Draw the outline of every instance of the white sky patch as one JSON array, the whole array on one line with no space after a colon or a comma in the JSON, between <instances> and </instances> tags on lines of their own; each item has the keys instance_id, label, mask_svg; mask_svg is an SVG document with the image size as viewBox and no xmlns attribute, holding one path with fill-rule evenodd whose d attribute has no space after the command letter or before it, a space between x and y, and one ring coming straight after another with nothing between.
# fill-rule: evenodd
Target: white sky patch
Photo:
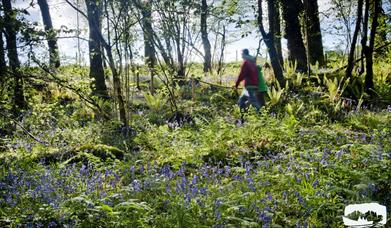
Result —
<instances>
[{"instance_id":1,"label":"white sky patch","mask_svg":"<svg viewBox=\"0 0 391 228\"><path fill-rule=\"evenodd\" d=\"M59 29L64 26L69 29L77 30L77 12L63 0L48 0L51 15L54 28ZM225 61L231 61L240 60L240 50L247 48L254 53L258 46L260 37L255 26L252 34L246 37L239 39L235 38L235 42L228 43L225 50L224 56ZM330 35L327 31L333 19L325 16L330 8L330 0L318 0L322 32L325 49L331 49L336 47L342 41L334 35ZM63 33L59 34L58 44L61 58L64 62L64 60L68 63L76 63L76 58L78 51L78 45L77 38L63 38L66 37L76 37L76 32L73 33L65 34ZM79 40L80 46L82 63L87 64L88 62L88 42L86 41L88 38L88 25L86 19L79 13L79 20L80 36L84 40ZM37 3L33 7L29 5L31 1L17 0L14 4L14 8L27 9L30 14L27 18L31 21L37 21L42 27L43 23L39 7ZM85 8L83 0L73 0L72 2L76 5L78 1L81 9L85 12ZM261 49L261 57L266 57L266 48L263 42ZM283 39L283 51L286 57L286 40ZM227 41L233 40L232 34L227 33ZM142 42L138 42L139 47L134 48L138 50L142 49ZM193 57L194 61L201 61L200 57ZM212 33L210 34L211 43L213 41ZM264 21L266 26L267 21Z\"/></svg>"}]
</instances>

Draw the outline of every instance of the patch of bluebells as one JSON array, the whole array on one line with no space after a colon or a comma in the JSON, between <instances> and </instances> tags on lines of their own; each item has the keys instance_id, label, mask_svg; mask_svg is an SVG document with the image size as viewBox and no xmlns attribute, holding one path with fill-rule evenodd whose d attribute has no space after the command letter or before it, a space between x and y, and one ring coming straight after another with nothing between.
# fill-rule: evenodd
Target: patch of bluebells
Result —
<instances>
[{"instance_id":1,"label":"patch of bluebells","mask_svg":"<svg viewBox=\"0 0 391 228\"><path fill-rule=\"evenodd\" d=\"M181 203L188 209L194 205L203 208L213 206L213 217L217 226L223 224L222 211L222 201L219 197L225 198L232 188L239 193L251 192L258 196L265 194L262 200L258 199L250 205L239 206L239 214L254 213L263 226L268 227L274 219L270 216L276 208L291 203L297 203L305 208L307 196L300 194L299 190L292 192L292 197L288 197L289 189L283 189L282 194L269 191L275 182L262 174L266 172L272 172L282 175L298 171L291 184L298 186L303 185L304 181L311 183L313 188L320 189L320 183L318 179L314 180L317 170L308 171L311 167L307 164L302 164L300 160L308 162L316 161L323 165L327 168L333 158L338 159L349 152L343 149L336 152L334 157L330 149L319 149L314 149L314 156L308 151L297 156L290 156L269 152L257 161L253 162L240 159L240 167L245 169L240 171L234 167L229 165L205 163L196 170L186 170L186 162L177 170L167 164L158 169L155 163L153 167L150 162L128 167L120 173L110 169L99 171L90 166L81 166L72 165L58 170L46 168L39 172L28 172L22 169L4 171L0 181L0 206L14 207L20 203L22 197L27 195L36 202L48 204L57 207L68 198L80 195L86 195L91 197L97 192L96 199L103 199L121 187L123 175L132 176L126 185L130 189L129 196L136 198L147 191L154 190L157 185L166 193L159 195L160 200L166 204ZM229 183L233 182L233 187L229 190L224 190L222 183ZM376 186L368 186L368 193L376 192ZM115 206L114 201L106 200L105 205ZM372 154L380 158L378 152ZM318 190L316 196L323 194ZM242 203L238 197L236 203ZM279 198L285 202L279 203ZM215 191L216 187L220 191ZM122 201L127 199L118 199Z\"/></svg>"},{"instance_id":2,"label":"patch of bluebells","mask_svg":"<svg viewBox=\"0 0 391 228\"><path fill-rule=\"evenodd\" d=\"M0 177L0 191L0 198L6 199L0 204L4 208L12 208L24 202L50 205L55 208L58 208L61 203L68 199L81 194L86 194L92 196L91 193L99 191L100 192L110 191L115 188L119 182L119 177L115 172L111 171L101 172L93 171L91 167L83 166L80 169L73 165L59 169L49 168L45 168L41 171L29 171L19 168L12 170L10 169ZM104 189L103 187L103 183L107 183Z\"/></svg>"}]
</instances>

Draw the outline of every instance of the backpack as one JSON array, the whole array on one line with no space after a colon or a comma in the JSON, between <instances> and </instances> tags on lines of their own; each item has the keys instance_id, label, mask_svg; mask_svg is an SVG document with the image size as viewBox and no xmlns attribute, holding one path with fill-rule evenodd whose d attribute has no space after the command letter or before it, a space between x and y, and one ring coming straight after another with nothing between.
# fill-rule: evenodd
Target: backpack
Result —
<instances>
[{"instance_id":1,"label":"backpack","mask_svg":"<svg viewBox=\"0 0 391 228\"><path fill-rule=\"evenodd\" d=\"M258 73L258 91L261 92L267 92L268 90L268 88L265 80L263 76L262 67L263 66L257 65Z\"/></svg>"}]
</instances>

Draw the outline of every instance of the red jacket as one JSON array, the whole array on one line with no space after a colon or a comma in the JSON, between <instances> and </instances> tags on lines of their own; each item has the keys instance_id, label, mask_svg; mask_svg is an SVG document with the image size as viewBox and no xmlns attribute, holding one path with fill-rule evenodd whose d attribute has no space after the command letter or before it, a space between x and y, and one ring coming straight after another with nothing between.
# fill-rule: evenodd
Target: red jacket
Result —
<instances>
[{"instance_id":1,"label":"red jacket","mask_svg":"<svg viewBox=\"0 0 391 228\"><path fill-rule=\"evenodd\" d=\"M242 65L241 68L240 73L236 82L235 86L238 87L239 83L244 80L244 85L245 87L250 86L254 86L258 87L258 72L256 64L254 62L247 60L245 60Z\"/></svg>"}]
</instances>

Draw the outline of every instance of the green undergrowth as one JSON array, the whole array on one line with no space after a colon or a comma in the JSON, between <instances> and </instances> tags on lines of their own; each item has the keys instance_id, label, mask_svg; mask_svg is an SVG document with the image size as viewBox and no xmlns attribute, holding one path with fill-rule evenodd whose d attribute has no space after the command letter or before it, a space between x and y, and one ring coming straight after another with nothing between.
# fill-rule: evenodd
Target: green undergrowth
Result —
<instances>
[{"instance_id":1,"label":"green undergrowth","mask_svg":"<svg viewBox=\"0 0 391 228\"><path fill-rule=\"evenodd\" d=\"M164 89L158 91L156 96L148 95L145 103L138 102L132 109L129 126L123 126L116 121L105 120L71 93L67 93L56 88L50 89L50 93L33 93L31 109L23 114L20 123L24 128L16 126L13 134L4 136L0 142L0 226L89 227L310 227L343 227L342 216L346 205L356 203L377 202L391 208L391 172L390 110L383 104L375 109L368 109L343 97L339 80L330 79L328 85L317 86L311 81L302 82L296 74L287 88L275 88L269 95L268 103L259 114L250 109L241 123L241 115L236 105L236 96L233 90L201 86L197 90L198 95L193 102L190 97L178 101L178 113L185 114L190 117L181 125L173 123L172 113ZM183 95L187 90L178 88L177 95ZM1 126L11 125L4 120Z\"/></svg>"}]
</instances>

